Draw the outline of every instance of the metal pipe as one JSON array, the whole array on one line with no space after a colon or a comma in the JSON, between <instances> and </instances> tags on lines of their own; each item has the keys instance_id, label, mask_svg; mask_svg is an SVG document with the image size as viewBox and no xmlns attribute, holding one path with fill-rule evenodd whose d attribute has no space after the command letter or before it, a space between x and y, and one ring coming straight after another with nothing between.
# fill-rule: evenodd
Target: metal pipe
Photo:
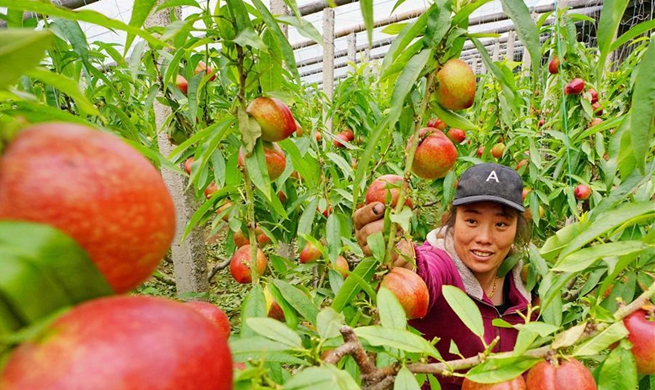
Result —
<instances>
[{"instance_id":1,"label":"metal pipe","mask_svg":"<svg viewBox=\"0 0 655 390\"><path fill-rule=\"evenodd\" d=\"M380 27L399 22L415 18L423 14L428 9L414 10L385 19L376 22L374 27ZM469 27L484 24L491 22L501 22L510 20L504 12L500 12L492 14L485 15L469 19ZM589 7L603 4L603 0L570 0L569 10ZM367 30L363 23L356 26L335 33L335 39L349 35L351 33L357 33ZM555 7L553 3L536 7L530 10L530 12L543 13L554 11ZM312 46L317 44L315 41L309 40L299 42L292 46L294 50ZM640 0L633 0L634 3Z\"/></svg>"},{"instance_id":2,"label":"metal pipe","mask_svg":"<svg viewBox=\"0 0 655 390\"><path fill-rule=\"evenodd\" d=\"M52 2L55 4L72 10L88 5L89 5L97 2L101 0L60 0ZM23 20L25 20L39 16L37 13L30 12L26 12L23 16ZM0 28L7 28L7 21L0 21Z\"/></svg>"},{"instance_id":3,"label":"metal pipe","mask_svg":"<svg viewBox=\"0 0 655 390\"><path fill-rule=\"evenodd\" d=\"M328 1L322 0L303 6L299 7L299 11L301 16L305 16L316 13L320 12L324 9L329 7ZM351 3L358 2L358 0L333 0L337 7L343 5Z\"/></svg>"}]
</instances>

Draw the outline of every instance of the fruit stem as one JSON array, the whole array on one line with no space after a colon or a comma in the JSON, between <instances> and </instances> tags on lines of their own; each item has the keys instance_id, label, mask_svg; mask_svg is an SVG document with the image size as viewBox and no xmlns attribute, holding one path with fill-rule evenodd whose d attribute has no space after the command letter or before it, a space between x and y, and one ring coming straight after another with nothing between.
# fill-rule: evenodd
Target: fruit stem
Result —
<instances>
[{"instance_id":1,"label":"fruit stem","mask_svg":"<svg viewBox=\"0 0 655 390\"><path fill-rule=\"evenodd\" d=\"M427 108L433 88L435 72L429 72L426 77L426 83L424 96L419 109L414 118L415 127L411 145L407 154L405 162L404 181L400 189L398 198L394 213L399 214L403 209L407 192L408 192L412 166L415 154L419 144L419 134L423 124L422 119ZM385 257L384 262L385 265L391 265L393 261L393 252L395 249L397 227L397 223L392 223L390 228Z\"/></svg>"},{"instance_id":2,"label":"fruit stem","mask_svg":"<svg viewBox=\"0 0 655 390\"><path fill-rule=\"evenodd\" d=\"M621 320L630 314L638 310L643 306L647 305L650 301L651 297L655 296L655 282L650 285L650 287L646 290L642 294L629 304L619 308L614 314L614 318L617 320Z\"/></svg>"}]
</instances>

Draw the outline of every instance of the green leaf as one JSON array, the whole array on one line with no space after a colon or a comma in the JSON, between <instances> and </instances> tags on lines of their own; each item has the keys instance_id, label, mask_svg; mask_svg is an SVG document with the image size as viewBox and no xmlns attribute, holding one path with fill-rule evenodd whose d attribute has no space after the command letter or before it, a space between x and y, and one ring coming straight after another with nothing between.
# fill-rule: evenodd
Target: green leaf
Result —
<instances>
[{"instance_id":1,"label":"green leaf","mask_svg":"<svg viewBox=\"0 0 655 390\"><path fill-rule=\"evenodd\" d=\"M366 28L369 46L372 47L373 43L372 38L373 30L375 26L374 23L374 11L373 0L360 0L359 2L362 15L364 22Z\"/></svg>"},{"instance_id":2,"label":"green leaf","mask_svg":"<svg viewBox=\"0 0 655 390\"><path fill-rule=\"evenodd\" d=\"M384 58L381 72L382 78L386 73L388 68L394 63L398 56L404 52L407 46L411 44L417 36L419 36L423 34L426 27L429 15L429 12L425 12L413 23L406 26L403 31L393 41Z\"/></svg>"},{"instance_id":3,"label":"green leaf","mask_svg":"<svg viewBox=\"0 0 655 390\"><path fill-rule=\"evenodd\" d=\"M296 332L287 327L286 325L279 321L271 318L247 318L246 323L253 331L267 338L285 345L289 347L298 349L302 347L302 341Z\"/></svg>"},{"instance_id":4,"label":"green leaf","mask_svg":"<svg viewBox=\"0 0 655 390\"><path fill-rule=\"evenodd\" d=\"M395 214L391 214L390 218L391 222L399 224L403 231L410 231L411 218L414 215L410 207L404 206L400 213Z\"/></svg>"},{"instance_id":5,"label":"green leaf","mask_svg":"<svg viewBox=\"0 0 655 390\"><path fill-rule=\"evenodd\" d=\"M564 227L558 231L552 236L546 240L539 252L544 259L548 260L552 260L577 236L585 229L587 228L587 223L578 222Z\"/></svg>"},{"instance_id":6,"label":"green leaf","mask_svg":"<svg viewBox=\"0 0 655 390\"><path fill-rule=\"evenodd\" d=\"M20 255L25 261L32 264L42 271L64 291L72 303L80 303L87 300L113 294L112 290L105 278L81 247L69 236L58 230L46 225L26 222L0 222L0 247Z\"/></svg>"},{"instance_id":7,"label":"green leaf","mask_svg":"<svg viewBox=\"0 0 655 390\"><path fill-rule=\"evenodd\" d=\"M275 280L274 283L286 301L308 321L315 325L316 325L319 310L306 294L296 287L281 280Z\"/></svg>"},{"instance_id":8,"label":"green leaf","mask_svg":"<svg viewBox=\"0 0 655 390\"><path fill-rule=\"evenodd\" d=\"M515 91L514 82L514 78L508 78L506 74L492 60L483 44L478 39L470 38L476 47L485 65L491 72L500 84L503 93L510 103L515 104L517 99Z\"/></svg>"},{"instance_id":9,"label":"green leaf","mask_svg":"<svg viewBox=\"0 0 655 390\"><path fill-rule=\"evenodd\" d=\"M575 356L589 356L598 354L605 350L614 343L622 339L627 337L629 333L622 321L618 321L590 339L586 340L575 348L572 354Z\"/></svg>"},{"instance_id":10,"label":"green leaf","mask_svg":"<svg viewBox=\"0 0 655 390\"><path fill-rule=\"evenodd\" d=\"M264 359L270 362L276 352L288 351L290 349L287 345L259 336L253 336L251 337L236 338L231 337L229 341L229 345L233 360L236 362L246 362L253 359L258 360ZM278 355L286 358L288 355Z\"/></svg>"},{"instance_id":11,"label":"green leaf","mask_svg":"<svg viewBox=\"0 0 655 390\"><path fill-rule=\"evenodd\" d=\"M259 0L253 0L254 5L260 13L262 18L277 40L280 46L286 65L296 81L300 82L300 76L297 69L295 57L293 49L289 43L274 17L271 14L267 7Z\"/></svg>"},{"instance_id":12,"label":"green leaf","mask_svg":"<svg viewBox=\"0 0 655 390\"><path fill-rule=\"evenodd\" d=\"M595 264L596 261L602 258L627 255L647 249L648 245L639 241L621 241L617 242L595 245L591 247L582 249L572 253L558 261L553 268L554 271L569 272L579 272L584 270Z\"/></svg>"},{"instance_id":13,"label":"green leaf","mask_svg":"<svg viewBox=\"0 0 655 390\"><path fill-rule=\"evenodd\" d=\"M146 20L148 16L156 4L158 0L134 0L133 5L132 12L129 24L130 26L140 28ZM133 33L128 33L125 46L126 50L130 47L135 37Z\"/></svg>"},{"instance_id":14,"label":"green leaf","mask_svg":"<svg viewBox=\"0 0 655 390\"><path fill-rule=\"evenodd\" d=\"M588 322L584 322L570 328L563 332L556 335L552 344L552 348L556 349L568 347L574 345L584 334Z\"/></svg>"},{"instance_id":15,"label":"green leaf","mask_svg":"<svg viewBox=\"0 0 655 390\"><path fill-rule=\"evenodd\" d=\"M431 55L431 50L425 49L410 59L398 78L394 89L392 93L390 111L388 115L389 119L388 128L393 129L400 116L400 115L405 103L405 99L416 83Z\"/></svg>"},{"instance_id":16,"label":"green leaf","mask_svg":"<svg viewBox=\"0 0 655 390\"><path fill-rule=\"evenodd\" d=\"M521 354L531 347L533 342L539 337L545 337L556 332L559 328L555 326L541 322L530 322L530 323L520 326L519 331L514 349L514 354L519 355Z\"/></svg>"},{"instance_id":17,"label":"green leaf","mask_svg":"<svg viewBox=\"0 0 655 390\"><path fill-rule=\"evenodd\" d=\"M465 130L473 130L477 131L480 129L478 127L465 117L455 112L448 110L444 108L439 104L432 105L432 107L439 118L443 120L448 126L458 128Z\"/></svg>"},{"instance_id":18,"label":"green leaf","mask_svg":"<svg viewBox=\"0 0 655 390\"><path fill-rule=\"evenodd\" d=\"M326 154L326 158L327 157L339 167L346 177L346 178L351 177L352 177L353 173L353 171L351 165L341 156L335 153L329 152L327 153Z\"/></svg>"},{"instance_id":19,"label":"green leaf","mask_svg":"<svg viewBox=\"0 0 655 390\"><path fill-rule=\"evenodd\" d=\"M638 388L638 377L634 357L630 351L624 348L619 347L612 350L602 364L598 373L598 390L633 390Z\"/></svg>"},{"instance_id":20,"label":"green leaf","mask_svg":"<svg viewBox=\"0 0 655 390\"><path fill-rule=\"evenodd\" d=\"M394 384L394 390L420 390L421 388L415 377L413 373L409 371L406 367L402 367L399 371L396 377Z\"/></svg>"},{"instance_id":21,"label":"green leaf","mask_svg":"<svg viewBox=\"0 0 655 390\"><path fill-rule=\"evenodd\" d=\"M241 0L226 0L229 12L236 23L236 30L241 31L253 28L245 2Z\"/></svg>"},{"instance_id":22,"label":"green leaf","mask_svg":"<svg viewBox=\"0 0 655 390\"><path fill-rule=\"evenodd\" d=\"M617 209L606 212L595 216L595 220L583 231L578 234L559 255L560 260L583 246L596 239L610 230L631 222L635 218L645 215L655 215L655 211L652 207L652 203L646 202L637 202L627 204Z\"/></svg>"},{"instance_id":23,"label":"green leaf","mask_svg":"<svg viewBox=\"0 0 655 390\"><path fill-rule=\"evenodd\" d=\"M268 171L265 160L265 154L262 142L257 142L254 151L250 156L246 154L245 163L245 167L252 182L261 192L270 203L272 195L271 181L268 175Z\"/></svg>"},{"instance_id":24,"label":"green leaf","mask_svg":"<svg viewBox=\"0 0 655 390\"><path fill-rule=\"evenodd\" d=\"M2 260L0 264L0 294L8 308L8 312L12 314L12 322L17 322L24 326L44 318L59 309L73 305L72 301L60 285L53 278L31 261L22 253L14 251L14 248L2 246L0 250L0 256Z\"/></svg>"},{"instance_id":25,"label":"green leaf","mask_svg":"<svg viewBox=\"0 0 655 390\"><path fill-rule=\"evenodd\" d=\"M0 90L5 90L10 86L15 84L25 72L37 66L44 56L46 49L52 45L54 36L50 31L36 31L29 29L9 29L7 30L0 30Z\"/></svg>"},{"instance_id":26,"label":"green leaf","mask_svg":"<svg viewBox=\"0 0 655 390\"><path fill-rule=\"evenodd\" d=\"M425 47L433 48L437 48L440 44L442 40L451 27L451 17L450 2L441 2L445 5L441 6L436 1L433 6L428 11L429 15L425 34L423 38Z\"/></svg>"},{"instance_id":27,"label":"green leaf","mask_svg":"<svg viewBox=\"0 0 655 390\"><path fill-rule=\"evenodd\" d=\"M459 10L453 18L452 24L456 26L461 26L462 22L466 21L474 11L493 0L477 0L466 5ZM466 25L468 26L468 22Z\"/></svg>"},{"instance_id":28,"label":"green leaf","mask_svg":"<svg viewBox=\"0 0 655 390\"><path fill-rule=\"evenodd\" d=\"M420 353L439 359L440 357L439 352L426 340L422 337L409 331L402 329L390 329L375 325L355 328L355 333L358 337L368 341L371 345L402 350L407 352Z\"/></svg>"},{"instance_id":29,"label":"green leaf","mask_svg":"<svg viewBox=\"0 0 655 390\"><path fill-rule=\"evenodd\" d=\"M481 314L475 303L472 300L464 291L454 286L444 285L442 288L443 295L449 305L462 321L473 333L481 338L484 336L484 328Z\"/></svg>"},{"instance_id":30,"label":"green leaf","mask_svg":"<svg viewBox=\"0 0 655 390\"><path fill-rule=\"evenodd\" d=\"M84 10L70 10L64 7L48 2L43 2L39 0L23 0L19 1L11 0L0 0L0 7L6 7L12 10L20 10L72 20L80 21L104 27L111 30L115 29L125 31L142 37L154 48L166 46L164 42L159 40L145 30L143 30L138 27L130 26L118 20L112 19L96 11ZM130 49L126 45L125 50Z\"/></svg>"},{"instance_id":31,"label":"green leaf","mask_svg":"<svg viewBox=\"0 0 655 390\"><path fill-rule=\"evenodd\" d=\"M386 250L386 246L382 232L377 232L372 234L367 237L367 244L372 254L375 259L381 262L384 260Z\"/></svg>"},{"instance_id":32,"label":"green leaf","mask_svg":"<svg viewBox=\"0 0 655 390\"><path fill-rule=\"evenodd\" d=\"M622 45L648 31L655 28L655 20L648 20L650 21L645 21L636 25L631 28L617 39L613 42L610 48L610 52L611 52L617 49Z\"/></svg>"},{"instance_id":33,"label":"green leaf","mask_svg":"<svg viewBox=\"0 0 655 390\"><path fill-rule=\"evenodd\" d=\"M358 390L360 388L351 376L345 371L340 370L336 367L332 365L326 365L321 367L310 367L295 374L286 382L282 388L284 390Z\"/></svg>"},{"instance_id":34,"label":"green leaf","mask_svg":"<svg viewBox=\"0 0 655 390\"><path fill-rule=\"evenodd\" d=\"M249 46L260 50L265 52L269 51L267 46L253 28L249 28L239 32L237 36L234 40L234 42L243 47Z\"/></svg>"},{"instance_id":35,"label":"green leaf","mask_svg":"<svg viewBox=\"0 0 655 390\"><path fill-rule=\"evenodd\" d=\"M263 288L259 285L254 285L243 301L241 308L241 322L243 325L241 329L241 336L251 336L255 334L255 331L248 326L247 319L257 317L266 317L267 315L265 296Z\"/></svg>"},{"instance_id":36,"label":"green leaf","mask_svg":"<svg viewBox=\"0 0 655 390\"><path fill-rule=\"evenodd\" d=\"M298 236L309 235L311 234L314 219L317 212L317 208L319 200L317 198L313 198L309 203L303 212L300 218L298 225Z\"/></svg>"},{"instance_id":37,"label":"green leaf","mask_svg":"<svg viewBox=\"0 0 655 390\"><path fill-rule=\"evenodd\" d=\"M289 16L285 16L279 15L277 19L292 26L304 37L312 40L322 46L323 46L323 40L321 34L312 23L310 23L301 17Z\"/></svg>"},{"instance_id":38,"label":"green leaf","mask_svg":"<svg viewBox=\"0 0 655 390\"><path fill-rule=\"evenodd\" d=\"M320 311L317 317L317 331L321 338L326 339L337 337L341 334L340 331L341 327L345 325L345 319L343 313L338 313L330 307L326 307Z\"/></svg>"},{"instance_id":39,"label":"green leaf","mask_svg":"<svg viewBox=\"0 0 655 390\"><path fill-rule=\"evenodd\" d=\"M39 80L58 89L72 98L79 107L82 112L91 115L99 116L100 114L97 109L86 97L82 91L81 91L77 82L63 75L41 68L34 68L27 71L26 74L31 77Z\"/></svg>"},{"instance_id":40,"label":"green leaf","mask_svg":"<svg viewBox=\"0 0 655 390\"><path fill-rule=\"evenodd\" d=\"M541 54L540 35L537 27L524 0L501 0L504 13L513 21L518 36L520 40L527 49L530 54L532 61L533 72L536 76L539 73Z\"/></svg>"},{"instance_id":41,"label":"green leaf","mask_svg":"<svg viewBox=\"0 0 655 390\"><path fill-rule=\"evenodd\" d=\"M88 44L87 39L79 24L75 21L67 20L59 18L55 18L50 26L53 31L57 32L60 37L64 38L70 42L74 52L76 52L86 64L88 61Z\"/></svg>"},{"instance_id":42,"label":"green leaf","mask_svg":"<svg viewBox=\"0 0 655 390\"><path fill-rule=\"evenodd\" d=\"M524 372L542 360L538 358L532 358L524 356L519 356L506 358L502 358L491 356L487 360L471 369L466 375L468 379L477 383L497 383L511 380Z\"/></svg>"},{"instance_id":43,"label":"green leaf","mask_svg":"<svg viewBox=\"0 0 655 390\"><path fill-rule=\"evenodd\" d=\"M360 262L345 281L343 285L334 299L331 307L337 312L342 312L346 305L352 301L356 295L362 288L359 283L355 278L351 278L353 274L358 276L365 281L368 282L376 271L378 263L379 262L372 258L365 258Z\"/></svg>"},{"instance_id":44,"label":"green leaf","mask_svg":"<svg viewBox=\"0 0 655 390\"><path fill-rule=\"evenodd\" d=\"M636 71L637 75L635 81L632 99L631 127L630 132L633 154L637 164L637 168L643 173L645 173L645 163L648 156L652 156L650 146L653 140L655 132L655 82L652 77L655 72L655 39L651 39L649 46L644 55Z\"/></svg>"},{"instance_id":45,"label":"green leaf","mask_svg":"<svg viewBox=\"0 0 655 390\"><path fill-rule=\"evenodd\" d=\"M395 295L388 289L381 286L378 292L377 305L381 325L386 328L393 329L406 329L407 325L407 321L405 311Z\"/></svg>"},{"instance_id":46,"label":"green leaf","mask_svg":"<svg viewBox=\"0 0 655 390\"><path fill-rule=\"evenodd\" d=\"M291 158L294 167L310 188L316 188L320 179L320 167L316 159L307 153L303 156L295 143L289 139L287 139L279 143L282 148Z\"/></svg>"},{"instance_id":47,"label":"green leaf","mask_svg":"<svg viewBox=\"0 0 655 390\"><path fill-rule=\"evenodd\" d=\"M338 216L334 213L329 215L326 226L326 237L328 248L328 257L331 262L335 262L341 251L341 231L340 222Z\"/></svg>"},{"instance_id":48,"label":"green leaf","mask_svg":"<svg viewBox=\"0 0 655 390\"><path fill-rule=\"evenodd\" d=\"M629 1L630 0L604 0L602 10L598 24L597 37L598 47L600 54L596 64L596 78L600 82L606 65L606 59L610 52L611 45Z\"/></svg>"},{"instance_id":49,"label":"green leaf","mask_svg":"<svg viewBox=\"0 0 655 390\"><path fill-rule=\"evenodd\" d=\"M201 8L197 0L170 0L164 2L158 6L155 12L158 12L164 9L168 8L184 6L191 7Z\"/></svg>"}]
</instances>

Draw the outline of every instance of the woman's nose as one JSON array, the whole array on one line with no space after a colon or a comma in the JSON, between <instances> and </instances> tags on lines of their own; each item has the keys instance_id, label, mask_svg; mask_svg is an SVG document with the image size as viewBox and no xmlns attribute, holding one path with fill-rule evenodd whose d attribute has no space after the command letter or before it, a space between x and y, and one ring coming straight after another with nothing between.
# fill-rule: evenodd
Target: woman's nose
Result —
<instances>
[{"instance_id":1,"label":"woman's nose","mask_svg":"<svg viewBox=\"0 0 655 390\"><path fill-rule=\"evenodd\" d=\"M476 240L477 243L486 244L491 243L491 234L490 227L489 227L485 225L481 225L477 231Z\"/></svg>"}]
</instances>

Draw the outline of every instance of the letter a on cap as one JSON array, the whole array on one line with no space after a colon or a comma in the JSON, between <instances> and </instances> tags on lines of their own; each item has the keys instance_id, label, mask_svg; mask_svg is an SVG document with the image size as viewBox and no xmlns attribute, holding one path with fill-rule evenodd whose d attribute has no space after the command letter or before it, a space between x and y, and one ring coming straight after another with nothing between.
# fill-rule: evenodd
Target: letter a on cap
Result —
<instances>
[{"instance_id":1,"label":"letter a on cap","mask_svg":"<svg viewBox=\"0 0 655 390\"><path fill-rule=\"evenodd\" d=\"M487 183L490 180L495 180L498 184L499 182L499 180L495 171L496 170L492 170L490 174L486 180Z\"/></svg>"}]
</instances>

